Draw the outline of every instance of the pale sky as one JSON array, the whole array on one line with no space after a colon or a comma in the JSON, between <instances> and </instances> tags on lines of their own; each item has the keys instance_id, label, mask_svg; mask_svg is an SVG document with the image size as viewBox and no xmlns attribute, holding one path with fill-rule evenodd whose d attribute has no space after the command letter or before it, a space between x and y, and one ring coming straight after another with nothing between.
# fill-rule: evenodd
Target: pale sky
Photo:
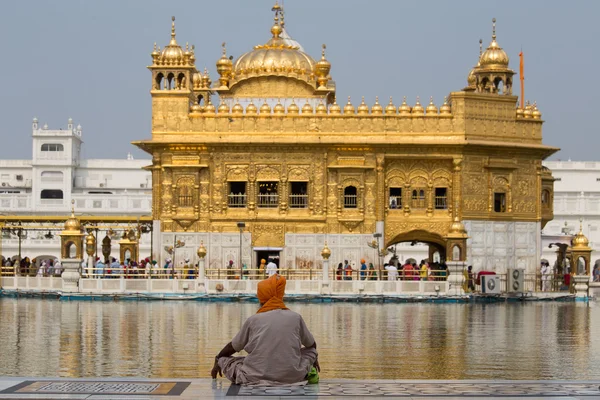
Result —
<instances>
[{"instance_id":1,"label":"pale sky","mask_svg":"<svg viewBox=\"0 0 600 400\"><path fill-rule=\"evenodd\" d=\"M526 99L536 101L545 121L543 131L545 144L563 148L553 159L599 160L600 133L593 120L599 115L597 71L600 61L598 49L600 1L512 0L497 1L303 0L285 0L286 30L315 58L319 57L322 42L327 44L327 58L332 64L331 74L337 85L337 98L344 101L350 95L356 107L363 95L371 106L377 95L384 104L392 94L397 106L405 95L412 106L419 95L425 105L431 95L439 107L447 93L463 89L469 71L477 61L479 37L483 39L485 49L491 40L491 18L496 17L498 42L508 53L512 69L518 71L520 49L525 53ZM35 115L52 129L65 128L69 117L83 126L84 156L88 158L125 158L128 151L138 157L149 157L130 144L131 141L150 138L150 98L151 74L145 67L151 63L150 53L154 42L163 47L169 42L171 15L176 15L177 39L180 44L195 44L198 70L208 67L213 81L218 79L214 63L220 56L220 44L226 40L229 54L235 57L268 40L273 18L271 10L274 0L185 1L143 0L82 0L38 1L21 0L1 2L0 35L4 42L0 65L1 86L0 91L0 159L31 158L31 121Z\"/></svg>"}]
</instances>

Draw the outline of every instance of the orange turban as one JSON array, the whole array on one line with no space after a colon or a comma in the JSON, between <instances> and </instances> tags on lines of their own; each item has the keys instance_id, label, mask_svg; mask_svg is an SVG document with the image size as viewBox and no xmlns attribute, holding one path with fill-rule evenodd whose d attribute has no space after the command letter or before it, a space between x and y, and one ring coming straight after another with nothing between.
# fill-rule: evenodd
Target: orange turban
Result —
<instances>
[{"instance_id":1,"label":"orange turban","mask_svg":"<svg viewBox=\"0 0 600 400\"><path fill-rule=\"evenodd\" d=\"M285 293L286 279L278 274L275 274L267 279L259 282L257 286L257 295L259 302L263 304L257 313L265 312L277 309L287 309L283 301L284 293Z\"/></svg>"}]
</instances>

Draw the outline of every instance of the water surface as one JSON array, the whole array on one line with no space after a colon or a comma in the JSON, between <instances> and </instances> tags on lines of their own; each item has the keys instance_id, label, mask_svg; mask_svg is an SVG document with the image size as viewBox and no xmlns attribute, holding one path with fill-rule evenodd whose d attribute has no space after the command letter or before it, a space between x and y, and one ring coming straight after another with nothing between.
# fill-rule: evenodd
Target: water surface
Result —
<instances>
[{"instance_id":1,"label":"water surface","mask_svg":"<svg viewBox=\"0 0 600 400\"><path fill-rule=\"evenodd\" d=\"M511 304L313 304L289 303L290 308L302 314L317 341L324 378L387 379L600 379L600 313L595 304L538 302ZM256 312L257 303L212 303L176 301L154 302L135 301L103 302L0 298L0 375L80 377L122 376L157 378L162 377L191 378L208 377L215 355L236 334L244 320Z\"/></svg>"}]
</instances>

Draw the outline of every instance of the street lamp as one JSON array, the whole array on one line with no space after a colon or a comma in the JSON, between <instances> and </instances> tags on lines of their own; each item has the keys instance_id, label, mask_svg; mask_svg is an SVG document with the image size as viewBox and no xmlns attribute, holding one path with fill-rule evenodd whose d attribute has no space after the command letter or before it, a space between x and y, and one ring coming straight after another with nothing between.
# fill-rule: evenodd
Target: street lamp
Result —
<instances>
[{"instance_id":1,"label":"street lamp","mask_svg":"<svg viewBox=\"0 0 600 400\"><path fill-rule=\"evenodd\" d=\"M239 251L240 272L240 280L242 280L243 276L243 272L242 253L242 237L243 231L245 227L245 222L239 222L238 221L237 226L238 227L240 232Z\"/></svg>"}]
</instances>

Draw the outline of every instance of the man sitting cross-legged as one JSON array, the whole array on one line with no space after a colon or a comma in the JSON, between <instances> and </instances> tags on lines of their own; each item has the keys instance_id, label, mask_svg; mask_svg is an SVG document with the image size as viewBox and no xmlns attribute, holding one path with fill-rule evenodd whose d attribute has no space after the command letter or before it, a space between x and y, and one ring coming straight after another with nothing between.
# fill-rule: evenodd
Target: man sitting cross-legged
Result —
<instances>
[{"instance_id":1,"label":"man sitting cross-legged","mask_svg":"<svg viewBox=\"0 0 600 400\"><path fill-rule=\"evenodd\" d=\"M246 320L238 334L221 351L216 357L214 366L211 373L213 379L224 374L233 384L254 385L258 384L271 385L301 383L308 379L309 383L319 382L317 373L320 369L317 358L316 342L300 315L288 309L283 302L286 281L283 276L276 274L258 283L257 296L261 306L257 313ZM249 354L245 357L232 357L233 353L244 350Z\"/></svg>"}]
</instances>

